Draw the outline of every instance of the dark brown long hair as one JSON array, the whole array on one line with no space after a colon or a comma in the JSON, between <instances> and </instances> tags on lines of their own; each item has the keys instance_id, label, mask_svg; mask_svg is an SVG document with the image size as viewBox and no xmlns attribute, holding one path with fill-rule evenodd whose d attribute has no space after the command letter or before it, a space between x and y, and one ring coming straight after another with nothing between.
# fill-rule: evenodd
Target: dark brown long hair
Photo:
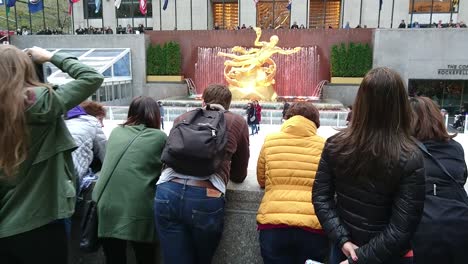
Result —
<instances>
[{"instance_id":1,"label":"dark brown long hair","mask_svg":"<svg viewBox=\"0 0 468 264\"><path fill-rule=\"evenodd\" d=\"M429 140L444 141L448 141L458 134L449 135L445 126L444 123L443 117L437 104L431 99L427 97L415 97L410 99L410 104L413 111L413 123L412 121L413 134L418 140L423 141Z\"/></svg>"},{"instance_id":2,"label":"dark brown long hair","mask_svg":"<svg viewBox=\"0 0 468 264\"><path fill-rule=\"evenodd\" d=\"M155 100L150 97L140 96L133 99L130 105L127 120L123 125L124 126L128 125L128 126L144 124L146 127L151 128L160 129L161 119L159 108L159 106Z\"/></svg>"},{"instance_id":3,"label":"dark brown long hair","mask_svg":"<svg viewBox=\"0 0 468 264\"><path fill-rule=\"evenodd\" d=\"M337 156L337 164L347 175L367 177L371 175L384 176L383 172L397 164L401 154L415 149L415 145L411 137L411 112L407 92L399 74L388 68L375 68L367 73L360 86L353 108L353 119L349 126L337 134L330 142L330 154Z\"/></svg>"}]
</instances>

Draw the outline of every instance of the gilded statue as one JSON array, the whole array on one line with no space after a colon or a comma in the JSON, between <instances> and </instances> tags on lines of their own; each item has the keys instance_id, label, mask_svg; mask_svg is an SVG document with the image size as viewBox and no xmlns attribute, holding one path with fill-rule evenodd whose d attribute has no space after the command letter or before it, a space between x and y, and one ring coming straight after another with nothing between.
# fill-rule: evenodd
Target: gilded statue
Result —
<instances>
[{"instance_id":1,"label":"gilded statue","mask_svg":"<svg viewBox=\"0 0 468 264\"><path fill-rule=\"evenodd\" d=\"M232 47L232 51L238 54L219 52L217 56L224 56L231 59L224 62L225 67L224 72L225 79L229 84L234 99L254 99L268 101L274 101L277 96L273 88L275 82L274 77L276 73L276 63L270 58L275 54L289 55L298 52L302 48L298 47L291 50L285 50L276 46L279 40L278 36L275 35L271 36L270 41L259 41L261 36L261 28L254 28L256 34L256 38L254 44L255 47L248 50L239 46Z\"/></svg>"}]
</instances>

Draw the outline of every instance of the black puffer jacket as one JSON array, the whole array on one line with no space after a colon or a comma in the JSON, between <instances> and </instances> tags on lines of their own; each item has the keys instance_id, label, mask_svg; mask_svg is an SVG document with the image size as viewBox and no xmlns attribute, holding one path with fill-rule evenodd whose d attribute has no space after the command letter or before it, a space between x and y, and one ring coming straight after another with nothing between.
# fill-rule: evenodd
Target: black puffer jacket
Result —
<instances>
[{"instance_id":1,"label":"black puffer jacket","mask_svg":"<svg viewBox=\"0 0 468 264\"><path fill-rule=\"evenodd\" d=\"M350 241L360 247L357 251L358 259L357 263L371 264L376 263L388 263L403 255L410 249L409 242L420 220L423 208L425 194L424 165L422 153L417 149L412 153L401 155L399 167L383 172L374 172L390 174L365 180L345 174L336 168L336 158L329 155L329 142L333 137L327 140L321 159L313 188L313 202L316 213L322 226L333 242L338 244L340 249L345 242Z\"/></svg>"}]
</instances>

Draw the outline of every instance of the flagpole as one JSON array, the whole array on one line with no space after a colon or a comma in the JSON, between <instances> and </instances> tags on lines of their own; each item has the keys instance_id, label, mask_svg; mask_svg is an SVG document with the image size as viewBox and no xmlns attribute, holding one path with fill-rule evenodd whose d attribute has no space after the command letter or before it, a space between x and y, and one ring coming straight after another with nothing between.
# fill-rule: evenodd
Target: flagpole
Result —
<instances>
[{"instance_id":1,"label":"flagpole","mask_svg":"<svg viewBox=\"0 0 468 264\"><path fill-rule=\"evenodd\" d=\"M382 3L383 0L380 0L379 5L378 21L378 28L380 28L381 15L381 11Z\"/></svg>"},{"instance_id":2,"label":"flagpole","mask_svg":"<svg viewBox=\"0 0 468 264\"><path fill-rule=\"evenodd\" d=\"M19 29L18 28L18 21L17 14L16 3L14 7L15 15L15 30Z\"/></svg>"},{"instance_id":3,"label":"flagpole","mask_svg":"<svg viewBox=\"0 0 468 264\"><path fill-rule=\"evenodd\" d=\"M392 6L391 19L391 23L390 27L393 28L394 11L394 8L395 0L392 0Z\"/></svg>"},{"instance_id":4,"label":"flagpole","mask_svg":"<svg viewBox=\"0 0 468 264\"><path fill-rule=\"evenodd\" d=\"M62 29L61 28L60 15L59 1L58 0L56 1L57 7L57 20L58 18L57 22L58 28Z\"/></svg>"},{"instance_id":5,"label":"flagpole","mask_svg":"<svg viewBox=\"0 0 468 264\"><path fill-rule=\"evenodd\" d=\"M432 25L433 10L434 0L432 0L431 3L430 19L430 23L428 24Z\"/></svg>"},{"instance_id":6,"label":"flagpole","mask_svg":"<svg viewBox=\"0 0 468 264\"><path fill-rule=\"evenodd\" d=\"M131 13L132 11L132 30L133 32L134 24L134 0L132 0L131 5L132 3Z\"/></svg>"},{"instance_id":7,"label":"flagpole","mask_svg":"<svg viewBox=\"0 0 468 264\"><path fill-rule=\"evenodd\" d=\"M30 29L31 36L33 32L32 25L32 20L31 13L29 9L29 6L28 9L29 15Z\"/></svg>"},{"instance_id":8,"label":"flagpole","mask_svg":"<svg viewBox=\"0 0 468 264\"><path fill-rule=\"evenodd\" d=\"M10 42L9 26L9 12L8 1L6 1L5 6L6 17L7 31L7 35L6 37L9 44Z\"/></svg>"},{"instance_id":9,"label":"flagpole","mask_svg":"<svg viewBox=\"0 0 468 264\"><path fill-rule=\"evenodd\" d=\"M44 0L41 1L42 5L42 9L43 21L43 27L44 33L46 28L45 15L45 7Z\"/></svg>"}]
</instances>

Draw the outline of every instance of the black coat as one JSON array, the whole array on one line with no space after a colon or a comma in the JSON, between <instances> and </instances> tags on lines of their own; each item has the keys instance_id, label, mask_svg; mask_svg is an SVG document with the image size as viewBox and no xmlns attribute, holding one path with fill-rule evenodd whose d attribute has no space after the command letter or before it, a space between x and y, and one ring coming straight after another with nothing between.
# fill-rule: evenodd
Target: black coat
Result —
<instances>
[{"instance_id":1,"label":"black coat","mask_svg":"<svg viewBox=\"0 0 468 264\"><path fill-rule=\"evenodd\" d=\"M413 239L413 247L415 255L415 263L433 264L440 263L462 264L468 262L468 199L464 190L461 186L465 185L467 178L467 170L464 157L464 152L462 146L457 142L451 139L449 142L431 141L423 142L427 149L445 168L457 182L456 183L447 175L443 171L429 156L425 155L426 179L426 199L423 217L416 233Z\"/></svg>"},{"instance_id":2,"label":"black coat","mask_svg":"<svg viewBox=\"0 0 468 264\"><path fill-rule=\"evenodd\" d=\"M357 263L371 264L376 263L389 263L402 256L410 249L409 243L412 235L418 224L422 213L424 202L424 166L422 153L417 149L410 153L401 155L399 165L390 170L375 173L386 173L385 177L381 175L377 178L364 179L347 175L336 168L336 158L329 155L329 143L334 137L327 139L313 187L313 202L315 211L322 226L332 241L338 245L340 249L345 242L349 241L360 247L356 250L359 259Z\"/></svg>"}]
</instances>

